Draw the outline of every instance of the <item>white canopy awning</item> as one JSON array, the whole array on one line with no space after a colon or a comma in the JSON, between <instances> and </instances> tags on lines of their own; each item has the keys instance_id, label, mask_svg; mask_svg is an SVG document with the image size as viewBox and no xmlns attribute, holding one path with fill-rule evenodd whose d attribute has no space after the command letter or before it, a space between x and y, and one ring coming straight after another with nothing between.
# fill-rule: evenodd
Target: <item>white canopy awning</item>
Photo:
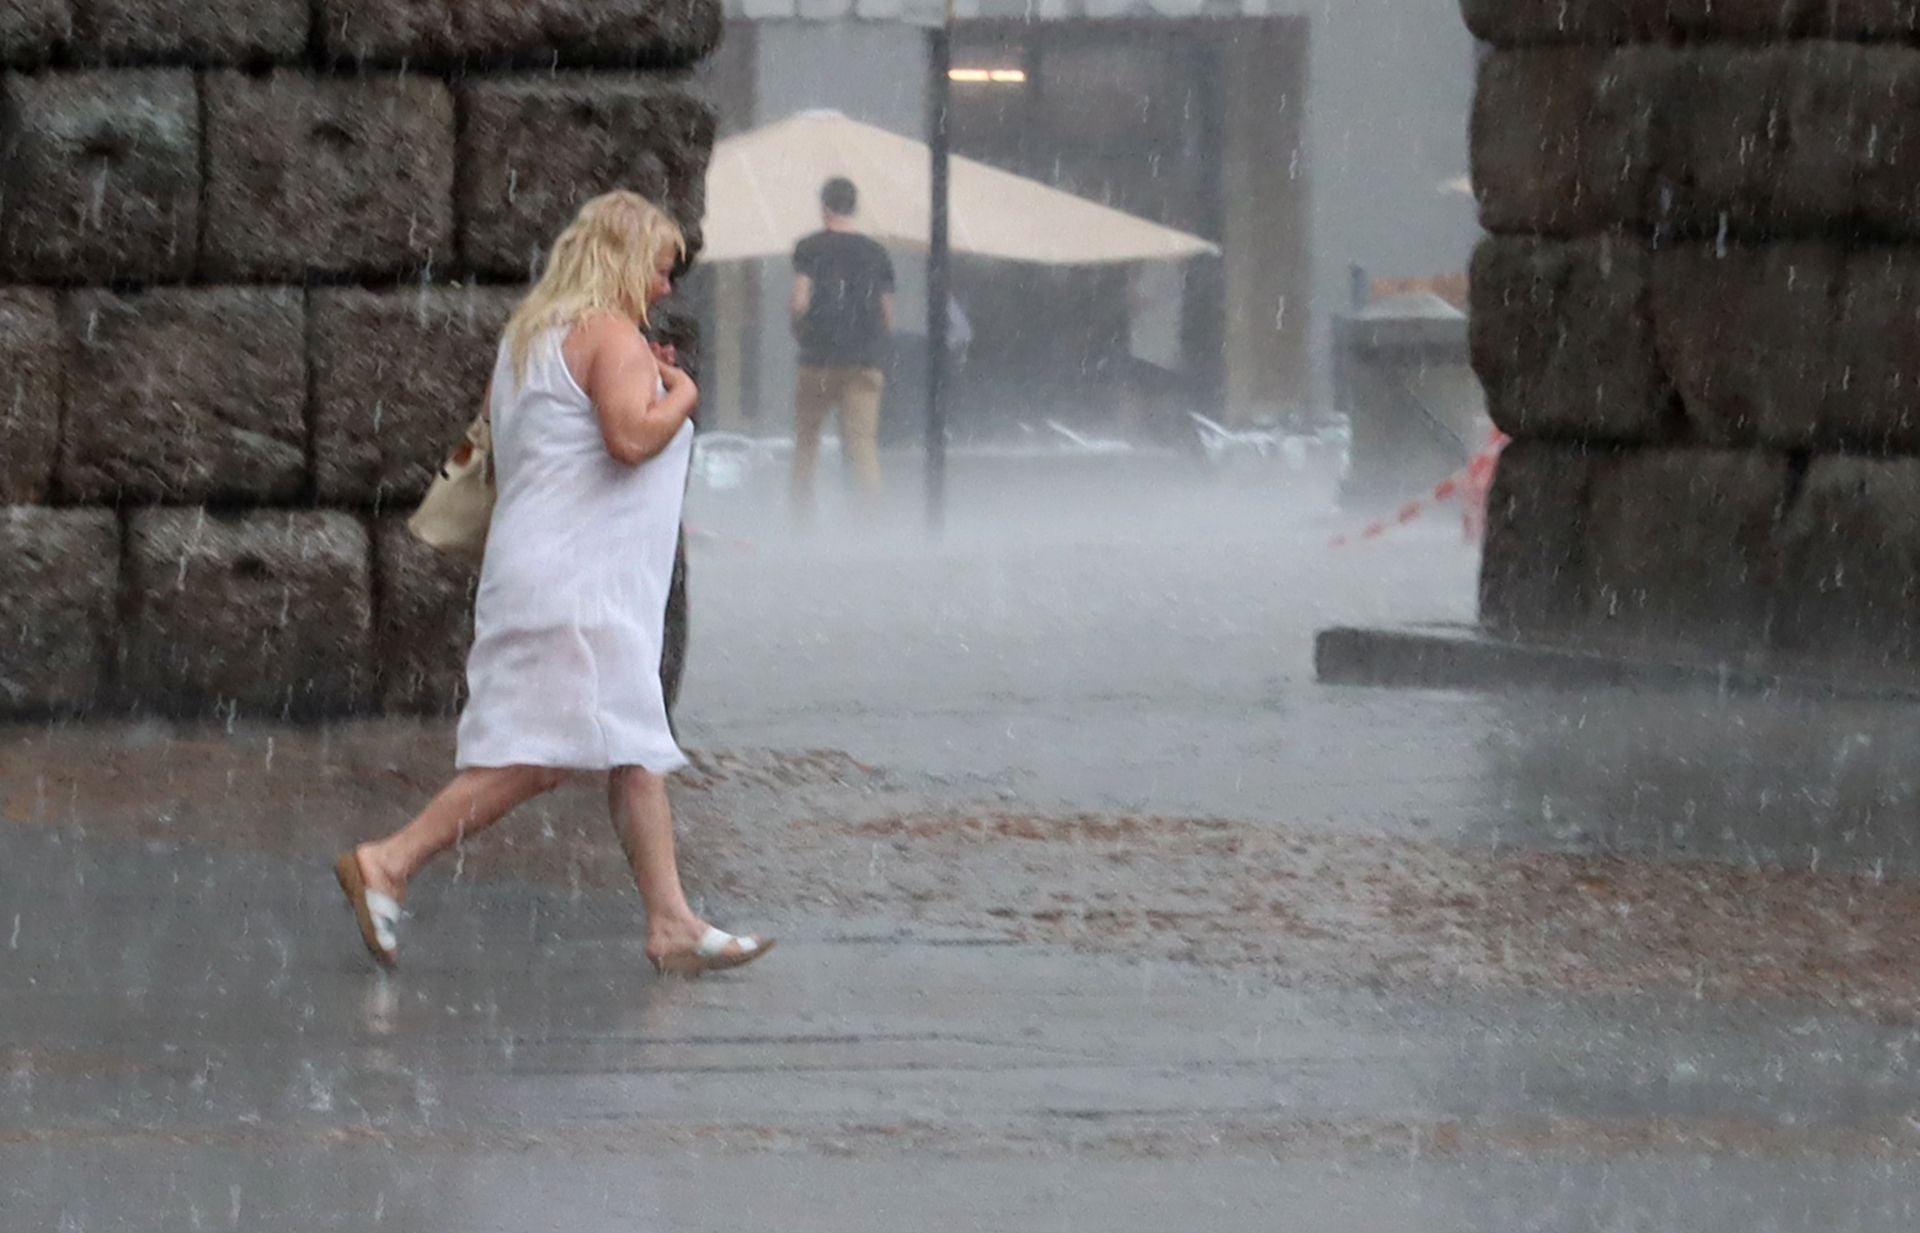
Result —
<instances>
[{"instance_id":1,"label":"white canopy awning","mask_svg":"<svg viewBox=\"0 0 1920 1233\"><path fill-rule=\"evenodd\" d=\"M924 250L930 230L930 156L925 143L830 112L815 110L722 141L715 147L707 178L702 261L733 260L787 255L801 238L820 227L819 189L832 176L847 176L860 191L860 230L887 244ZM1054 266L1179 260L1220 251L1208 241L985 164L956 156L950 160L950 233L953 252Z\"/></svg>"}]
</instances>

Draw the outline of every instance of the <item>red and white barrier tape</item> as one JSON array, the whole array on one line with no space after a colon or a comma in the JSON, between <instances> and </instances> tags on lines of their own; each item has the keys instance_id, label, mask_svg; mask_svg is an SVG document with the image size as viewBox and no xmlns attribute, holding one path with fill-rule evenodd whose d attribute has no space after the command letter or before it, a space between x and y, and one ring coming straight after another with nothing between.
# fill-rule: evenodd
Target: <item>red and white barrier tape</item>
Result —
<instances>
[{"instance_id":1,"label":"red and white barrier tape","mask_svg":"<svg viewBox=\"0 0 1920 1233\"><path fill-rule=\"evenodd\" d=\"M1356 533L1335 536L1330 542L1332 547L1345 547L1357 542L1380 538L1391 528L1412 523L1436 506L1457 499L1462 501L1463 531L1469 540L1478 539L1484 528L1486 504L1500 453L1510 438L1495 428L1482 449L1460 470L1441 482L1425 497L1408 502L1389 518L1368 523Z\"/></svg>"}]
</instances>

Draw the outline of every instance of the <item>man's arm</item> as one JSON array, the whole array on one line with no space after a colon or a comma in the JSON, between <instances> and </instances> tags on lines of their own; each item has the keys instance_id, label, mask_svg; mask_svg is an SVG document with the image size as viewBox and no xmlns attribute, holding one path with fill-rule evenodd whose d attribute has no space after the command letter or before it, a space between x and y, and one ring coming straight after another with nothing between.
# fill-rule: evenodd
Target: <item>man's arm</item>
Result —
<instances>
[{"instance_id":1,"label":"man's arm","mask_svg":"<svg viewBox=\"0 0 1920 1233\"><path fill-rule=\"evenodd\" d=\"M878 282L882 320L886 332L890 337L895 331L895 299L896 281L894 268L890 256L882 246L875 244L873 250L877 257L880 276Z\"/></svg>"},{"instance_id":2,"label":"man's arm","mask_svg":"<svg viewBox=\"0 0 1920 1233\"><path fill-rule=\"evenodd\" d=\"M793 329L797 332L804 317L810 309L813 286L811 276L804 274L796 274L793 285L790 300L790 322Z\"/></svg>"}]
</instances>

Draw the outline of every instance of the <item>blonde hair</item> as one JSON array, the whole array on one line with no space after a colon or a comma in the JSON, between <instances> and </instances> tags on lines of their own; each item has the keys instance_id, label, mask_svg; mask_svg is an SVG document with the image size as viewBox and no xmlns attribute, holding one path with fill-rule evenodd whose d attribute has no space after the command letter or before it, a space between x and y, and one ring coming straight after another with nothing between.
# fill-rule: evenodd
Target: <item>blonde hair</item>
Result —
<instances>
[{"instance_id":1,"label":"blonde hair","mask_svg":"<svg viewBox=\"0 0 1920 1233\"><path fill-rule=\"evenodd\" d=\"M511 315L504 332L517 378L522 380L534 340L545 330L574 323L592 311L610 311L644 327L649 321L649 295L660 255L670 244L682 260L688 250L683 232L667 213L640 194L617 189L589 200L556 240L540 278Z\"/></svg>"}]
</instances>

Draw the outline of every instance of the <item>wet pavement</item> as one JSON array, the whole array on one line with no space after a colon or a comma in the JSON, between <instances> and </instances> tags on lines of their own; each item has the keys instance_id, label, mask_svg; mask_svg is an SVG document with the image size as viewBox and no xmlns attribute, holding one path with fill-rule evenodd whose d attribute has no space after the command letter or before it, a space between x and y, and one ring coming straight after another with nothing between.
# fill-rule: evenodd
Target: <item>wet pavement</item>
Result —
<instances>
[{"instance_id":1,"label":"wet pavement","mask_svg":"<svg viewBox=\"0 0 1920 1233\"><path fill-rule=\"evenodd\" d=\"M1898 705L1689 695L1520 694L1497 698L1322 688L1310 680L1310 632L1329 621L1459 617L1471 597L1472 557L1443 526L1356 551L1324 546L1337 521L1310 501L1200 488L1166 491L1122 519L1080 489L966 517L931 551L903 531L791 543L738 505L697 499L696 630L682 723L697 763L675 787L691 889L720 923L779 931L783 948L755 969L697 982L659 981L645 971L635 904L591 784L568 788L464 847L417 885L398 975L366 964L325 865L339 845L399 822L446 771L444 725L12 727L0 748L0 1229L600 1230L1131 1229L1913 1229L1920 1200L1920 874L1913 845L1915 725Z\"/></svg>"}]
</instances>

